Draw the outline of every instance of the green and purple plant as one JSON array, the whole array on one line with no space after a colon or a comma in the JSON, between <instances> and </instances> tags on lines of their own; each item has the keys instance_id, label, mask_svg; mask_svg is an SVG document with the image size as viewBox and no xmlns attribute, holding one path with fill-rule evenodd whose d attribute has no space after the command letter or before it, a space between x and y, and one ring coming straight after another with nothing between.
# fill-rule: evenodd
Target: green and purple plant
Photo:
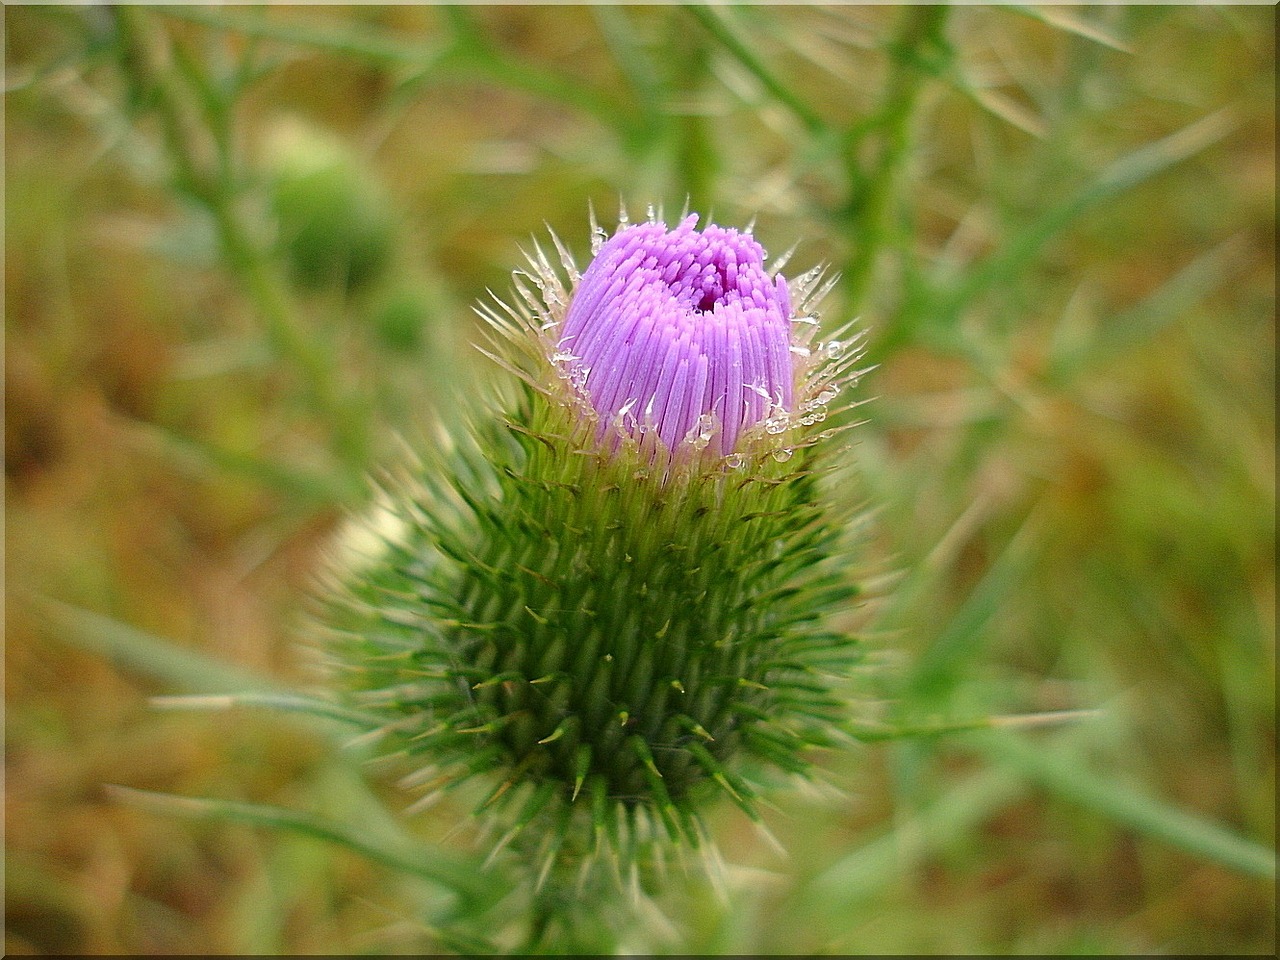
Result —
<instances>
[{"instance_id":1,"label":"green and purple plant","mask_svg":"<svg viewBox=\"0 0 1280 960\"><path fill-rule=\"evenodd\" d=\"M515 296L480 309L492 332L489 352L518 388L475 413L468 433L442 439L408 474L386 486L378 510L346 535L361 551L339 550L320 620L351 705L378 718L377 737L409 759L407 783L428 793L482 775L500 835L491 858L509 844L524 849L535 887L570 875L581 890L602 863L617 882L638 881L669 854L699 850L711 842L700 818L704 803L722 793L758 820L753 798L763 773L804 774L807 750L841 740L849 670L861 656L857 642L830 623L858 594L841 550L850 512L827 488L825 450L836 442L823 421L857 379L858 339L816 341L816 304L826 288L819 268L788 282L751 234L711 225L699 233L692 215L671 230L657 218L596 236L594 259L582 275L558 237L559 269L539 250L515 277Z\"/></svg>"}]
</instances>

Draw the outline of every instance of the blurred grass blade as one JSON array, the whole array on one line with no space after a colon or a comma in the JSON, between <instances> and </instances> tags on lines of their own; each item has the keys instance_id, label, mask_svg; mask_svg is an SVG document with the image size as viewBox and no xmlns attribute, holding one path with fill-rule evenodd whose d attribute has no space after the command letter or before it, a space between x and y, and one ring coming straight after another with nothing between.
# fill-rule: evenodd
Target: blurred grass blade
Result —
<instances>
[{"instance_id":1,"label":"blurred grass blade","mask_svg":"<svg viewBox=\"0 0 1280 960\"><path fill-rule=\"evenodd\" d=\"M412 67L419 77L441 75L475 77L538 97L557 101L585 112L609 127L626 126L629 115L625 107L579 81L533 64L519 61L492 47L478 31L463 32L447 43L404 42L348 23L339 31L258 14L249 15L195 6L163 8L166 17L197 23L207 27L324 50L384 65ZM454 24L468 16L462 8L443 8Z\"/></svg>"},{"instance_id":2,"label":"blurred grass blade","mask_svg":"<svg viewBox=\"0 0 1280 960\"><path fill-rule=\"evenodd\" d=\"M240 476L303 502L327 505L354 501L363 490L362 484L354 480L351 474L336 470L331 474L307 471L247 454L222 449L197 439L181 436L161 427L139 421L130 421L128 425L130 437L141 447L195 474L203 476L225 474Z\"/></svg>"},{"instance_id":3,"label":"blurred grass blade","mask_svg":"<svg viewBox=\"0 0 1280 960\"><path fill-rule=\"evenodd\" d=\"M308 814L272 806L214 799L184 797L112 785L108 789L118 799L153 811L196 820L226 821L294 832L341 846L384 866L444 886L472 904L493 903L504 893L496 876L485 875L472 863L422 843L373 837L365 826L353 827Z\"/></svg>"},{"instance_id":4,"label":"blurred grass blade","mask_svg":"<svg viewBox=\"0 0 1280 960\"><path fill-rule=\"evenodd\" d=\"M262 693L225 694L172 696L157 696L150 699L150 704L158 709L219 711L237 707L255 707L334 720L363 727L378 726L383 722L381 718L345 707L328 701L294 694Z\"/></svg>"},{"instance_id":5,"label":"blurred grass blade","mask_svg":"<svg viewBox=\"0 0 1280 960\"><path fill-rule=\"evenodd\" d=\"M954 679L964 662L976 654L984 642L984 630L1021 582L1029 557L1030 544L1036 541L1036 525L1033 517L1027 519L1011 541L982 578L956 614L923 652L916 662L910 684L916 694L932 694Z\"/></svg>"},{"instance_id":6,"label":"blurred grass blade","mask_svg":"<svg viewBox=\"0 0 1280 960\"><path fill-rule=\"evenodd\" d=\"M347 21L338 29L330 29L296 21L269 17L262 13L243 13L226 9L193 5L180 7L170 6L158 10L167 17L195 23L208 27L291 44L325 50L380 64L401 64L421 69L434 64L446 51L448 47L417 42L402 42Z\"/></svg>"},{"instance_id":7,"label":"blurred grass blade","mask_svg":"<svg viewBox=\"0 0 1280 960\"><path fill-rule=\"evenodd\" d=\"M773 98L788 109L812 135L818 136L827 132L827 124L793 91L776 76L755 53L731 28L720 11L702 3L693 3L685 7L689 14L742 66L748 71Z\"/></svg>"},{"instance_id":8,"label":"blurred grass blade","mask_svg":"<svg viewBox=\"0 0 1280 960\"><path fill-rule=\"evenodd\" d=\"M102 656L122 668L174 688L202 693L242 693L247 691L288 695L287 690L265 677L183 648L172 642L129 626L111 618L46 597L31 597L31 604L45 616L50 635L83 650Z\"/></svg>"},{"instance_id":9,"label":"blurred grass blade","mask_svg":"<svg viewBox=\"0 0 1280 960\"><path fill-rule=\"evenodd\" d=\"M133 628L109 617L43 597L35 597L32 604L47 614L51 634L78 648L101 656L119 667L172 688L191 691L192 696L159 696L151 699L152 705L162 709L224 709L234 706L254 706L301 715L323 721L339 721L341 728L329 723L318 724L314 728L344 747L350 747L349 725L368 727L379 722L347 708L298 694L272 680L184 648L174 642Z\"/></svg>"},{"instance_id":10,"label":"blurred grass blade","mask_svg":"<svg viewBox=\"0 0 1280 960\"><path fill-rule=\"evenodd\" d=\"M994 813L1021 799L1028 791L1027 777L1017 768L1006 766L987 768L958 783L949 784L932 803L899 819L891 830L843 856L815 878L798 903L818 902L825 911L835 907L850 909L874 897L896 880L909 872L935 849L957 837L967 835ZM1073 725L1053 734L1050 741L1056 748L1065 749L1077 745L1088 734L1086 725Z\"/></svg>"},{"instance_id":11,"label":"blurred grass blade","mask_svg":"<svg viewBox=\"0 0 1280 960\"><path fill-rule=\"evenodd\" d=\"M850 725L851 735L863 742L881 742L939 736L983 730L1043 727L1096 718L1100 711L1093 709L1080 709L1009 715L996 715L958 721L895 724L857 721Z\"/></svg>"},{"instance_id":12,"label":"blurred grass blade","mask_svg":"<svg viewBox=\"0 0 1280 960\"><path fill-rule=\"evenodd\" d=\"M1044 120L1012 97L997 90L980 85L958 70L954 69L949 72L948 79L953 87L991 115L1038 139L1043 139L1049 134Z\"/></svg>"},{"instance_id":13,"label":"blurred grass blade","mask_svg":"<svg viewBox=\"0 0 1280 960\"><path fill-rule=\"evenodd\" d=\"M1084 366L1097 363L1149 340L1204 298L1227 282L1233 269L1237 268L1245 245L1242 238L1236 237L1198 257L1135 306L1108 319L1088 341L1056 349L1051 361L1051 376L1062 380L1077 372Z\"/></svg>"},{"instance_id":14,"label":"blurred grass blade","mask_svg":"<svg viewBox=\"0 0 1280 960\"><path fill-rule=\"evenodd\" d=\"M1038 257L1043 247L1087 210L1138 186L1223 138L1236 124L1234 111L1223 108L1162 139L1146 145L1112 163L1087 185L1015 233L996 254L973 270L948 293L944 292L928 308L932 323L943 328L952 327L958 314L979 295L1011 280Z\"/></svg>"},{"instance_id":15,"label":"blurred grass blade","mask_svg":"<svg viewBox=\"0 0 1280 960\"><path fill-rule=\"evenodd\" d=\"M1037 6L1013 5L1010 9L1052 27L1097 43L1123 53L1132 53L1130 46L1108 33L1097 24L1081 18L1071 10L1053 6Z\"/></svg>"},{"instance_id":16,"label":"blurred grass blade","mask_svg":"<svg viewBox=\"0 0 1280 960\"><path fill-rule=\"evenodd\" d=\"M610 4L592 5L591 10L600 29L601 34L619 69L627 81L642 108L650 118L658 116L664 95L661 78L651 58L639 40L636 31L629 22L624 8Z\"/></svg>"},{"instance_id":17,"label":"blurred grass blade","mask_svg":"<svg viewBox=\"0 0 1280 960\"><path fill-rule=\"evenodd\" d=\"M1219 825L1182 810L1171 808L1159 800L1106 780L1055 750L1004 733L986 732L972 735L987 758L1000 762L1041 787L1149 836L1160 839L1188 852L1238 872L1272 880L1276 877L1276 851L1235 834Z\"/></svg>"},{"instance_id":18,"label":"blurred grass blade","mask_svg":"<svg viewBox=\"0 0 1280 960\"><path fill-rule=\"evenodd\" d=\"M833 909L848 910L876 896L895 880L912 870L941 840L965 835L996 811L1015 801L1027 791L1025 783L1003 770L985 770L948 789L928 808L899 823L889 832L851 851L814 879L805 896L797 898L797 902L814 903L814 908L829 911Z\"/></svg>"},{"instance_id":19,"label":"blurred grass blade","mask_svg":"<svg viewBox=\"0 0 1280 960\"><path fill-rule=\"evenodd\" d=\"M533 62L515 58L491 42L480 24L466 5L449 4L440 8L454 31L455 41L439 65L441 70L482 79L541 98L559 102L593 116L606 127L618 129L625 137L633 122L629 108L576 77L540 66Z\"/></svg>"}]
</instances>

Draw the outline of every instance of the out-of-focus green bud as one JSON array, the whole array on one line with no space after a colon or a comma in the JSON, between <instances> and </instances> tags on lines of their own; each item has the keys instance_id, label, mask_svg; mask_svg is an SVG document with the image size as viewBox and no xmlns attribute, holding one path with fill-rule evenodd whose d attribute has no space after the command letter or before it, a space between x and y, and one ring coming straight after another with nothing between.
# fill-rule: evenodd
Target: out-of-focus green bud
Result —
<instances>
[{"instance_id":1,"label":"out-of-focus green bud","mask_svg":"<svg viewBox=\"0 0 1280 960\"><path fill-rule=\"evenodd\" d=\"M370 171L339 138L292 118L281 122L268 137L266 148L271 210L277 221L278 243L297 284L312 289L338 287L357 292L377 279L386 269L392 253L393 222L389 202Z\"/></svg>"},{"instance_id":2,"label":"out-of-focus green bud","mask_svg":"<svg viewBox=\"0 0 1280 960\"><path fill-rule=\"evenodd\" d=\"M422 289L412 286L400 286L391 291L374 306L371 317L374 332L380 343L392 352L409 355L418 351L422 345L431 314L431 307L426 294Z\"/></svg>"}]
</instances>

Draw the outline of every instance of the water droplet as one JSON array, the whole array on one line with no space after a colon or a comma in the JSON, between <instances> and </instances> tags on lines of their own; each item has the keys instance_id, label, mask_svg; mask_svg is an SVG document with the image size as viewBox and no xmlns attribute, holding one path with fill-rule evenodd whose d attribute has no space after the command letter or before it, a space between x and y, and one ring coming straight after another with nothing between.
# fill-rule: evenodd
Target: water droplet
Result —
<instances>
[{"instance_id":1,"label":"water droplet","mask_svg":"<svg viewBox=\"0 0 1280 960\"><path fill-rule=\"evenodd\" d=\"M832 340L825 345L825 351L828 358L835 359L839 357L843 354L846 344L840 341Z\"/></svg>"},{"instance_id":2,"label":"water droplet","mask_svg":"<svg viewBox=\"0 0 1280 960\"><path fill-rule=\"evenodd\" d=\"M785 462L791 459L793 455L793 451L789 448L780 448L772 453L773 459L778 462Z\"/></svg>"},{"instance_id":3,"label":"water droplet","mask_svg":"<svg viewBox=\"0 0 1280 960\"><path fill-rule=\"evenodd\" d=\"M591 242L591 248L593 256L599 253L600 250L607 238L606 232L600 227L595 213L593 204L589 204L589 218Z\"/></svg>"},{"instance_id":4,"label":"water droplet","mask_svg":"<svg viewBox=\"0 0 1280 960\"><path fill-rule=\"evenodd\" d=\"M707 446L715 431L715 422L712 416L704 414L697 420L684 437L684 442L697 450L702 450Z\"/></svg>"},{"instance_id":5,"label":"water droplet","mask_svg":"<svg viewBox=\"0 0 1280 960\"><path fill-rule=\"evenodd\" d=\"M724 458L724 462L725 466L731 469L741 469L745 464L745 458L740 454L733 453Z\"/></svg>"},{"instance_id":6,"label":"water droplet","mask_svg":"<svg viewBox=\"0 0 1280 960\"><path fill-rule=\"evenodd\" d=\"M788 428L788 419L785 417L772 417L765 421L765 429L767 434L774 435L782 433Z\"/></svg>"}]
</instances>

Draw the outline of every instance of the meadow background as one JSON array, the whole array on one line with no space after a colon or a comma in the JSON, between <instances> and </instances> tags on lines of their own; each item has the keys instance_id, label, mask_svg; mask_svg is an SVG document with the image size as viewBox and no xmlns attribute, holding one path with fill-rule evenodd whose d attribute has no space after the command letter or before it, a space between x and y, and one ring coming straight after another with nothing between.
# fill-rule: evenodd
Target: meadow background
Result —
<instances>
[{"instance_id":1,"label":"meadow background","mask_svg":"<svg viewBox=\"0 0 1280 960\"><path fill-rule=\"evenodd\" d=\"M464 809L447 804L403 821L408 798L315 725L257 710L199 713L156 709L149 697L310 683L293 629L326 538L364 496L364 472L397 457L398 436L418 437L496 371L472 349L474 300L507 287L521 248L551 225L585 261L588 200L610 226L619 201L694 209L755 232L774 254L800 240L793 271L826 261L842 273L823 314L829 330L856 316L871 332L853 496L874 508L855 568L875 575L881 598L860 612L871 653L863 712L887 724L921 727L1042 711L1097 710L1091 717L1037 730L1001 727L873 744L822 761L843 796L779 790L765 819L789 854L781 857L730 807L712 817L730 865L727 901L685 881L625 935L624 949L689 953L1275 953L1275 8L1265 7L141 7L5 7L5 953L432 953L460 946L438 920L446 886L432 862L475 869ZM109 786L215 800L183 807Z\"/></svg>"}]
</instances>

